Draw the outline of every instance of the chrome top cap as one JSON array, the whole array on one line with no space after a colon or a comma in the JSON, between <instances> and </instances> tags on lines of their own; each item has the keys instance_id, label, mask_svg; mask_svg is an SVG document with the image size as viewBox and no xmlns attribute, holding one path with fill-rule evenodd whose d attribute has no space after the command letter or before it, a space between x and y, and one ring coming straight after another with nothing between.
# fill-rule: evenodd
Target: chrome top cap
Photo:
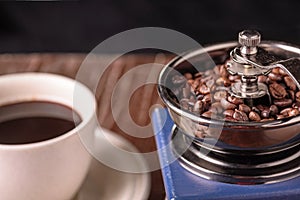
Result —
<instances>
[{"instance_id":1,"label":"chrome top cap","mask_svg":"<svg viewBox=\"0 0 300 200\"><path fill-rule=\"evenodd\" d=\"M243 46L251 47L255 47L259 44L261 40L261 36L260 33L254 30L245 30L241 32L240 32L238 37L239 43Z\"/></svg>"}]
</instances>

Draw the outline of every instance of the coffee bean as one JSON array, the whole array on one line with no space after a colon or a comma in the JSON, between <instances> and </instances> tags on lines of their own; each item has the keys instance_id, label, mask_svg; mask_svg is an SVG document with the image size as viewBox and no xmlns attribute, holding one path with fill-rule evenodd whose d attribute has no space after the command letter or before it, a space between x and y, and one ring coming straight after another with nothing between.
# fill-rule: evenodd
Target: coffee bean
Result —
<instances>
[{"instance_id":1,"label":"coffee bean","mask_svg":"<svg viewBox=\"0 0 300 200\"><path fill-rule=\"evenodd\" d=\"M271 96L275 98L276 99L282 99L286 97L287 95L287 93L284 87L281 85L277 83L272 83L269 87L269 89Z\"/></svg>"},{"instance_id":2,"label":"coffee bean","mask_svg":"<svg viewBox=\"0 0 300 200\"><path fill-rule=\"evenodd\" d=\"M300 102L296 102L292 104L292 108L300 108Z\"/></svg>"},{"instance_id":3,"label":"coffee bean","mask_svg":"<svg viewBox=\"0 0 300 200\"><path fill-rule=\"evenodd\" d=\"M211 102L206 102L202 100L203 104L203 112L209 110L209 109L211 106Z\"/></svg>"},{"instance_id":4,"label":"coffee bean","mask_svg":"<svg viewBox=\"0 0 300 200\"><path fill-rule=\"evenodd\" d=\"M224 85L224 79L225 78L221 77L216 80L216 84L220 86Z\"/></svg>"},{"instance_id":5,"label":"coffee bean","mask_svg":"<svg viewBox=\"0 0 300 200\"><path fill-rule=\"evenodd\" d=\"M290 112L291 112L293 108L287 108L283 109L280 113L282 115L286 117L288 117Z\"/></svg>"},{"instance_id":6,"label":"coffee bean","mask_svg":"<svg viewBox=\"0 0 300 200\"><path fill-rule=\"evenodd\" d=\"M212 87L210 89L211 93L214 93L215 92L217 87L215 83L213 86L212 84Z\"/></svg>"},{"instance_id":7,"label":"coffee bean","mask_svg":"<svg viewBox=\"0 0 300 200\"><path fill-rule=\"evenodd\" d=\"M191 86L194 91L196 91L198 88L200 84L200 80L194 80L194 81Z\"/></svg>"},{"instance_id":8,"label":"coffee bean","mask_svg":"<svg viewBox=\"0 0 300 200\"><path fill-rule=\"evenodd\" d=\"M194 107L196 101L194 97L192 96L191 96L188 102L188 105L192 107Z\"/></svg>"},{"instance_id":9,"label":"coffee bean","mask_svg":"<svg viewBox=\"0 0 300 200\"><path fill-rule=\"evenodd\" d=\"M210 110L214 113L218 113L219 114L223 113L223 109L221 103L220 102L216 102L212 104Z\"/></svg>"},{"instance_id":10,"label":"coffee bean","mask_svg":"<svg viewBox=\"0 0 300 200\"><path fill-rule=\"evenodd\" d=\"M281 108L287 107L292 105L292 100L290 99L277 99L272 102L277 106Z\"/></svg>"},{"instance_id":11,"label":"coffee bean","mask_svg":"<svg viewBox=\"0 0 300 200\"><path fill-rule=\"evenodd\" d=\"M193 77L191 73L185 73L184 76L187 80L189 80L193 78Z\"/></svg>"},{"instance_id":12,"label":"coffee bean","mask_svg":"<svg viewBox=\"0 0 300 200\"><path fill-rule=\"evenodd\" d=\"M258 77L258 82L261 83L266 83L267 77L268 76L261 75L259 76Z\"/></svg>"},{"instance_id":13,"label":"coffee bean","mask_svg":"<svg viewBox=\"0 0 300 200\"><path fill-rule=\"evenodd\" d=\"M286 117L298 116L297 115L299 114L299 110L296 108L285 108L287 109L283 109L280 113L282 115Z\"/></svg>"},{"instance_id":14,"label":"coffee bean","mask_svg":"<svg viewBox=\"0 0 300 200\"><path fill-rule=\"evenodd\" d=\"M261 113L260 109L259 109L256 107L252 107L252 111L253 111L259 114Z\"/></svg>"},{"instance_id":15,"label":"coffee bean","mask_svg":"<svg viewBox=\"0 0 300 200\"><path fill-rule=\"evenodd\" d=\"M203 101L207 103L211 103L211 94L209 94L205 95L202 99L202 101Z\"/></svg>"},{"instance_id":16,"label":"coffee bean","mask_svg":"<svg viewBox=\"0 0 300 200\"><path fill-rule=\"evenodd\" d=\"M206 84L208 88L212 88L213 87L215 83L214 79L210 79L212 80L208 80L206 83Z\"/></svg>"},{"instance_id":17,"label":"coffee bean","mask_svg":"<svg viewBox=\"0 0 300 200\"><path fill-rule=\"evenodd\" d=\"M269 111L270 109L270 116L274 116L278 114L279 111L277 106L275 105L271 105Z\"/></svg>"},{"instance_id":18,"label":"coffee bean","mask_svg":"<svg viewBox=\"0 0 300 200\"><path fill-rule=\"evenodd\" d=\"M225 66L226 65L221 65L219 69L220 71L220 76L226 78L227 78L229 74Z\"/></svg>"},{"instance_id":19,"label":"coffee bean","mask_svg":"<svg viewBox=\"0 0 300 200\"><path fill-rule=\"evenodd\" d=\"M212 114L212 112L210 111L206 111L208 112L204 112L201 116L208 118L211 118Z\"/></svg>"},{"instance_id":20,"label":"coffee bean","mask_svg":"<svg viewBox=\"0 0 300 200\"><path fill-rule=\"evenodd\" d=\"M198 100L197 100L195 104L194 103L193 112L195 112L201 114L203 110L203 106L204 106L202 101Z\"/></svg>"},{"instance_id":21,"label":"coffee bean","mask_svg":"<svg viewBox=\"0 0 300 200\"><path fill-rule=\"evenodd\" d=\"M191 79L187 80L187 83L191 86L195 80Z\"/></svg>"},{"instance_id":22,"label":"coffee bean","mask_svg":"<svg viewBox=\"0 0 300 200\"><path fill-rule=\"evenodd\" d=\"M228 117L232 117L235 111L233 110L225 110L223 113L223 115Z\"/></svg>"},{"instance_id":23,"label":"coffee bean","mask_svg":"<svg viewBox=\"0 0 300 200\"><path fill-rule=\"evenodd\" d=\"M188 101L189 103L189 99L185 98L184 98L180 100L180 104L182 108L188 110L189 106Z\"/></svg>"},{"instance_id":24,"label":"coffee bean","mask_svg":"<svg viewBox=\"0 0 300 200\"><path fill-rule=\"evenodd\" d=\"M279 69L279 74L283 76L286 76L287 75L286 71L281 68L277 68Z\"/></svg>"},{"instance_id":25,"label":"coffee bean","mask_svg":"<svg viewBox=\"0 0 300 200\"><path fill-rule=\"evenodd\" d=\"M198 100L202 100L204 97L204 95L200 93L198 92L200 91L197 91L196 98Z\"/></svg>"},{"instance_id":26,"label":"coffee bean","mask_svg":"<svg viewBox=\"0 0 300 200\"><path fill-rule=\"evenodd\" d=\"M199 98L200 99L201 97L202 99L204 95L199 92L200 91L196 90L194 92L195 96ZM202 98L201 96L202 95Z\"/></svg>"},{"instance_id":27,"label":"coffee bean","mask_svg":"<svg viewBox=\"0 0 300 200\"><path fill-rule=\"evenodd\" d=\"M231 81L229 79L225 78L224 81L224 86L227 87L231 86Z\"/></svg>"},{"instance_id":28,"label":"coffee bean","mask_svg":"<svg viewBox=\"0 0 300 200\"><path fill-rule=\"evenodd\" d=\"M269 84L275 83L277 82L272 80L268 77L267 76L266 83L266 84L271 85Z\"/></svg>"},{"instance_id":29,"label":"coffee bean","mask_svg":"<svg viewBox=\"0 0 300 200\"><path fill-rule=\"evenodd\" d=\"M270 110L267 108L268 109L263 109L265 110L261 111L261 117L264 118L269 118L270 114Z\"/></svg>"},{"instance_id":30,"label":"coffee bean","mask_svg":"<svg viewBox=\"0 0 300 200\"><path fill-rule=\"evenodd\" d=\"M281 74L279 72L280 68L278 67L274 68L270 71L275 74Z\"/></svg>"},{"instance_id":31,"label":"coffee bean","mask_svg":"<svg viewBox=\"0 0 300 200\"><path fill-rule=\"evenodd\" d=\"M261 112L269 107L262 105L260 104L255 107Z\"/></svg>"},{"instance_id":32,"label":"coffee bean","mask_svg":"<svg viewBox=\"0 0 300 200\"><path fill-rule=\"evenodd\" d=\"M260 121L261 119L260 115L256 112L252 111L249 113L249 119L252 121Z\"/></svg>"},{"instance_id":33,"label":"coffee bean","mask_svg":"<svg viewBox=\"0 0 300 200\"><path fill-rule=\"evenodd\" d=\"M284 79L284 81L288 88L289 88L294 91L298 88L297 87L295 83L291 77L287 76L285 76Z\"/></svg>"},{"instance_id":34,"label":"coffee bean","mask_svg":"<svg viewBox=\"0 0 300 200\"><path fill-rule=\"evenodd\" d=\"M235 122L239 120L234 119L234 118L229 116L225 116L224 120L227 121L234 121Z\"/></svg>"},{"instance_id":35,"label":"coffee bean","mask_svg":"<svg viewBox=\"0 0 300 200\"><path fill-rule=\"evenodd\" d=\"M229 96L228 99L229 102L235 104L235 105L242 104L244 103L243 99L238 98L233 96Z\"/></svg>"},{"instance_id":36,"label":"coffee bean","mask_svg":"<svg viewBox=\"0 0 300 200\"><path fill-rule=\"evenodd\" d=\"M233 115L233 118L237 120L238 121L249 121L247 114L243 112L236 109Z\"/></svg>"},{"instance_id":37,"label":"coffee bean","mask_svg":"<svg viewBox=\"0 0 300 200\"><path fill-rule=\"evenodd\" d=\"M212 76L214 73L214 71L212 70L206 70L204 73L205 76Z\"/></svg>"},{"instance_id":38,"label":"coffee bean","mask_svg":"<svg viewBox=\"0 0 300 200\"><path fill-rule=\"evenodd\" d=\"M196 72L198 73L194 74L194 79L201 78L202 77L204 73L202 72Z\"/></svg>"},{"instance_id":39,"label":"coffee bean","mask_svg":"<svg viewBox=\"0 0 300 200\"><path fill-rule=\"evenodd\" d=\"M300 91L298 91L295 95L296 101L299 102L300 102Z\"/></svg>"},{"instance_id":40,"label":"coffee bean","mask_svg":"<svg viewBox=\"0 0 300 200\"><path fill-rule=\"evenodd\" d=\"M228 92L226 91L217 91L214 95L214 99L217 101L221 101L221 99L223 99L227 98L228 94Z\"/></svg>"},{"instance_id":41,"label":"coffee bean","mask_svg":"<svg viewBox=\"0 0 300 200\"><path fill-rule=\"evenodd\" d=\"M273 73L269 73L268 76L269 79L273 81L277 81L278 82L282 80L282 76L278 74Z\"/></svg>"},{"instance_id":42,"label":"coffee bean","mask_svg":"<svg viewBox=\"0 0 300 200\"><path fill-rule=\"evenodd\" d=\"M239 110L248 114L251 110L252 109L248 106L244 104L239 104Z\"/></svg>"},{"instance_id":43,"label":"coffee bean","mask_svg":"<svg viewBox=\"0 0 300 200\"><path fill-rule=\"evenodd\" d=\"M201 82L202 84L208 82L210 80L214 79L214 77L212 76L208 76L203 78L202 77Z\"/></svg>"},{"instance_id":44,"label":"coffee bean","mask_svg":"<svg viewBox=\"0 0 300 200\"><path fill-rule=\"evenodd\" d=\"M200 93L205 95L209 93L210 93L210 89L205 85L207 84L201 84L198 90L199 90Z\"/></svg>"},{"instance_id":45,"label":"coffee bean","mask_svg":"<svg viewBox=\"0 0 300 200\"><path fill-rule=\"evenodd\" d=\"M218 112L217 108L215 107L210 107L209 110L211 113L217 114Z\"/></svg>"},{"instance_id":46,"label":"coffee bean","mask_svg":"<svg viewBox=\"0 0 300 200\"><path fill-rule=\"evenodd\" d=\"M230 75L229 74L228 78L231 82L235 82L239 80L240 80L240 76L234 75L236 76Z\"/></svg>"},{"instance_id":47,"label":"coffee bean","mask_svg":"<svg viewBox=\"0 0 300 200\"><path fill-rule=\"evenodd\" d=\"M222 98L221 101L220 100L222 106L225 110L230 109L235 109L236 107L236 105L227 101L225 98Z\"/></svg>"},{"instance_id":48,"label":"coffee bean","mask_svg":"<svg viewBox=\"0 0 300 200\"><path fill-rule=\"evenodd\" d=\"M296 116L299 114L299 110L295 108L291 109L293 110L290 110L289 114L288 112L289 117Z\"/></svg>"},{"instance_id":49,"label":"coffee bean","mask_svg":"<svg viewBox=\"0 0 300 200\"><path fill-rule=\"evenodd\" d=\"M287 93L288 91L288 95L290 99L292 99L293 102L295 99L295 92L292 90L288 90Z\"/></svg>"}]
</instances>

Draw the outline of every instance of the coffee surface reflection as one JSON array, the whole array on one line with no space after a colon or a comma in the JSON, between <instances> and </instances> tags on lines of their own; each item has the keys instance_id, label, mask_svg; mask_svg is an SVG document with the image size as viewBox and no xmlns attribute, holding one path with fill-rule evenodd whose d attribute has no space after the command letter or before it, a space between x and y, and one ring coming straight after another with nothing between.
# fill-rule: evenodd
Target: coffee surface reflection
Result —
<instances>
[{"instance_id":1,"label":"coffee surface reflection","mask_svg":"<svg viewBox=\"0 0 300 200\"><path fill-rule=\"evenodd\" d=\"M66 106L60 104L48 102L24 102L1 106L0 109L0 144L24 144L38 142L46 140L57 137L75 128L77 124L81 121L79 116L70 108Z\"/></svg>"}]
</instances>

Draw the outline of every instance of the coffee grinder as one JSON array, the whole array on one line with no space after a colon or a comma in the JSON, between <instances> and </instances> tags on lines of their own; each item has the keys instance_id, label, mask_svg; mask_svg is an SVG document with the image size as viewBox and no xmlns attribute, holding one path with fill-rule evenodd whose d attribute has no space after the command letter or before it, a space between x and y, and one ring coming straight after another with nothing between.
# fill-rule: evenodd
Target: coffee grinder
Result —
<instances>
[{"instance_id":1,"label":"coffee grinder","mask_svg":"<svg viewBox=\"0 0 300 200\"><path fill-rule=\"evenodd\" d=\"M271 96L268 86L258 80L260 75L268 75L276 66L290 76L299 90L300 72L300 47L280 42L268 41L261 41L261 36L257 31L246 30L239 33L238 42L229 42L210 46L189 52L175 58L166 65L160 74L158 82L158 92L168 109L157 109L153 112L152 121L160 160L162 168L162 173L166 191L167 199L182 199L186 200L195 199L240 199L300 199L300 115L280 119L262 120L258 122L248 122L230 121L222 119L209 118L195 114L184 109L172 90L175 87L171 77L182 76L187 72L195 74L225 63L227 72L232 75L236 75L240 77L238 81L231 85L228 92L232 96L243 99L250 108L261 102L271 103ZM199 130L205 130L203 135L198 135Z\"/></svg>"}]
</instances>

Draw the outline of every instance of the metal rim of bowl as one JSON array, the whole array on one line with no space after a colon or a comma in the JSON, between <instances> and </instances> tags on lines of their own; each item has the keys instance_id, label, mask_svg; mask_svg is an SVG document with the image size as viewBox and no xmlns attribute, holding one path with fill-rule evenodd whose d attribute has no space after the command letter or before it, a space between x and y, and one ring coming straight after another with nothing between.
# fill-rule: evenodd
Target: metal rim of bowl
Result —
<instances>
[{"instance_id":1,"label":"metal rim of bowl","mask_svg":"<svg viewBox=\"0 0 300 200\"><path fill-rule=\"evenodd\" d=\"M223 121L215 119L212 119L196 115L187 111L180 109L180 106L178 104L174 104L168 93L164 87L164 83L166 79L169 72L180 63L191 58L204 53L208 53L213 51L220 50L237 46L237 42L229 42L217 44L192 51L188 52L176 57L169 62L162 70L159 75L158 82L158 92L160 97L167 106L170 109L178 114L182 114L185 117L187 117L193 121L200 123L206 124L210 124L212 123L217 124L224 123L224 127L232 127L236 126L251 127L274 128L288 126L300 122L300 116L290 118L286 118L278 120L274 120L265 122L237 122ZM286 43L269 41L265 41L260 45L263 47L271 47L280 48L284 50L288 50L291 52L296 53L300 55L300 48Z\"/></svg>"}]
</instances>

